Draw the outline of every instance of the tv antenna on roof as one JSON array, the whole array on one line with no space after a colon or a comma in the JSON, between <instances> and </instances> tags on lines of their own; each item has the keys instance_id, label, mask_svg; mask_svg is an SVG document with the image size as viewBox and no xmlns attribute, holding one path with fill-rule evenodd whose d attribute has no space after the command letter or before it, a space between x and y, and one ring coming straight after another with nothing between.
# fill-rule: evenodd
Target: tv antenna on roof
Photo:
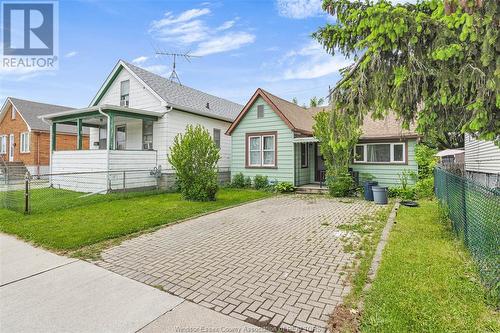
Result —
<instances>
[{"instance_id":1,"label":"tv antenna on roof","mask_svg":"<svg viewBox=\"0 0 500 333\"><path fill-rule=\"evenodd\" d=\"M173 62L172 71L168 79L169 80L173 82L177 81L177 83L181 85L181 83L178 75L176 71L176 59L177 57L181 57L191 63L190 58L199 57L201 56L198 56L190 55L189 52L183 53L175 53L160 51L156 51L156 55L160 55L173 57Z\"/></svg>"}]
</instances>

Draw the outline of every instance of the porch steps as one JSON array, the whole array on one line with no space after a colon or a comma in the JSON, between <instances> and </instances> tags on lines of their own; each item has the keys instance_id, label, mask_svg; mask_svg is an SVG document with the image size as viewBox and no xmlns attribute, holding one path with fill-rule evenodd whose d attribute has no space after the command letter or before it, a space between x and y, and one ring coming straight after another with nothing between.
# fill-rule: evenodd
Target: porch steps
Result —
<instances>
[{"instance_id":1,"label":"porch steps","mask_svg":"<svg viewBox=\"0 0 500 333\"><path fill-rule=\"evenodd\" d=\"M298 186L295 191L295 193L302 194L324 194L328 193L328 188L324 187L319 187L319 185L301 185L303 186Z\"/></svg>"},{"instance_id":2,"label":"porch steps","mask_svg":"<svg viewBox=\"0 0 500 333\"><path fill-rule=\"evenodd\" d=\"M25 176L28 171L24 163L22 162L11 162L5 161L1 168L0 167L1 171L0 170L1 176L0 176L5 182L5 180L9 182L13 181L17 181L24 180Z\"/></svg>"}]
</instances>

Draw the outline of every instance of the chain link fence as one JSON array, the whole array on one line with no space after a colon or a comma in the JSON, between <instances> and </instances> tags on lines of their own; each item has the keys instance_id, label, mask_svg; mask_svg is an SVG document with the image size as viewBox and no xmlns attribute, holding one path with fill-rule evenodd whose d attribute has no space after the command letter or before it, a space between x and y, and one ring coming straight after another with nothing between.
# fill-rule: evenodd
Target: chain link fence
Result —
<instances>
[{"instance_id":1,"label":"chain link fence","mask_svg":"<svg viewBox=\"0 0 500 333\"><path fill-rule=\"evenodd\" d=\"M156 194L174 191L177 189L175 170L156 168L149 170L130 170L61 173L30 175L26 168L17 170L10 167L2 173L0 169L0 199L1 207L28 214L67 209L73 207L125 198ZM228 168L218 168L219 184L224 184L230 181L230 173Z\"/></svg>"},{"instance_id":2,"label":"chain link fence","mask_svg":"<svg viewBox=\"0 0 500 333\"><path fill-rule=\"evenodd\" d=\"M473 181L437 167L434 172L435 180L435 193L440 202L445 208L451 221L454 233L462 240L471 253L479 268L480 274L484 284L496 299L500 299L500 190L487 188Z\"/></svg>"}]
</instances>

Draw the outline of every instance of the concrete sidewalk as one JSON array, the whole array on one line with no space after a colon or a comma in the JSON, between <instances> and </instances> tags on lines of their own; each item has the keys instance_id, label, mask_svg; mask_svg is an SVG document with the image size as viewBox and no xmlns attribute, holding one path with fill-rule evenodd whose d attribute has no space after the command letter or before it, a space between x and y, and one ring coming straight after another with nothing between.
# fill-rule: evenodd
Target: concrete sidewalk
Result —
<instances>
[{"instance_id":1,"label":"concrete sidewalk","mask_svg":"<svg viewBox=\"0 0 500 333\"><path fill-rule=\"evenodd\" d=\"M256 332L263 331L251 325L206 309L169 294L83 261L62 257L29 245L12 237L0 234L0 332L135 332L143 330L150 332L164 332L190 330L198 328L207 328L214 332L230 329Z\"/></svg>"}]
</instances>

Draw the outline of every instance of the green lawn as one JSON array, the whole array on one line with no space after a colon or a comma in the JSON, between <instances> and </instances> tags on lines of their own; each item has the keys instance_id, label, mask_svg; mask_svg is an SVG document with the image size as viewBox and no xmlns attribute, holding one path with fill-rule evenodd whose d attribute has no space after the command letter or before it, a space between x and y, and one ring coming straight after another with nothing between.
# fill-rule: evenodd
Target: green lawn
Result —
<instances>
[{"instance_id":1,"label":"green lawn","mask_svg":"<svg viewBox=\"0 0 500 333\"><path fill-rule=\"evenodd\" d=\"M469 255L459 241L455 239L447 222L443 222L436 201L421 201L419 208L401 207L397 219L397 223L393 228L384 252L382 262L372 287L365 299L365 311L362 318L362 331L367 332L500 332L499 316L485 300L485 291L480 284L477 271Z\"/></svg>"},{"instance_id":2,"label":"green lawn","mask_svg":"<svg viewBox=\"0 0 500 333\"><path fill-rule=\"evenodd\" d=\"M93 244L138 232L219 209L270 196L270 193L252 190L228 189L222 189L218 192L216 201L208 202L192 202L183 200L179 193L167 193L110 200L105 200L101 202L89 203L85 205L62 210L47 210L42 213L28 215L0 208L0 231L16 235L21 238L50 249L66 251L74 250ZM62 206L67 202L62 195L59 202Z\"/></svg>"}]
</instances>

